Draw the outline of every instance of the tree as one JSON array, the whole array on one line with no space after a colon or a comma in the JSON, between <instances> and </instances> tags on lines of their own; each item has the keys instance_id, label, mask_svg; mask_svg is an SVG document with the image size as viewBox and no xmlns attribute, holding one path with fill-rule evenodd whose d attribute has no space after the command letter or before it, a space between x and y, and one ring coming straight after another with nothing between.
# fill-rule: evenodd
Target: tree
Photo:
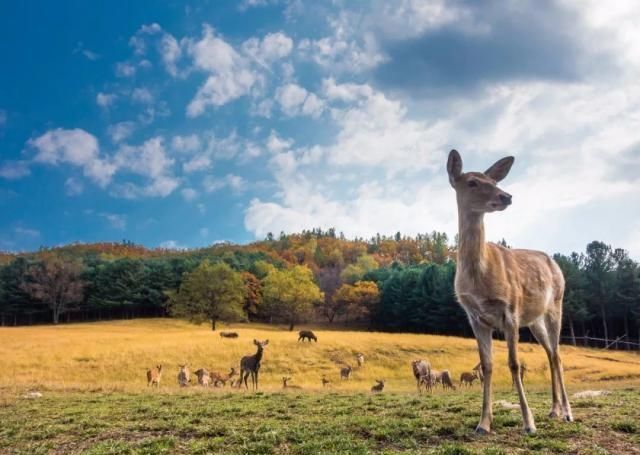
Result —
<instances>
[{"instance_id":1,"label":"tree","mask_svg":"<svg viewBox=\"0 0 640 455\"><path fill-rule=\"evenodd\" d=\"M372 314L380 299L380 295L378 287L376 283L372 281L357 281L354 285L344 284L336 291L333 297L337 310L340 314L346 314L356 319L368 317Z\"/></svg>"},{"instance_id":2,"label":"tree","mask_svg":"<svg viewBox=\"0 0 640 455\"><path fill-rule=\"evenodd\" d=\"M588 244L586 250L586 260L585 269L588 286L588 295L592 306L599 309L602 320L605 343L608 344L609 336L607 314L607 308L611 300L612 278L612 274L615 259L611 247L602 242L595 241Z\"/></svg>"},{"instance_id":3,"label":"tree","mask_svg":"<svg viewBox=\"0 0 640 455\"><path fill-rule=\"evenodd\" d=\"M224 263L217 263L213 264L205 260L194 270L186 275L178 291L168 291L170 313L176 316L187 318L191 321L199 324L207 320L211 321L212 330L215 331L217 321L227 321L245 319L245 314L243 308L245 302L246 290L244 281L240 273L236 272L228 265Z\"/></svg>"},{"instance_id":4,"label":"tree","mask_svg":"<svg viewBox=\"0 0 640 455\"><path fill-rule=\"evenodd\" d=\"M575 323L579 322L584 325L590 314L588 308L585 294L586 282L585 275L582 269L584 262L584 257L574 252L569 257L559 254L554 255L554 259L561 269L565 279L565 289L563 301L563 315L568 324L572 344L576 346Z\"/></svg>"},{"instance_id":5,"label":"tree","mask_svg":"<svg viewBox=\"0 0 640 455\"><path fill-rule=\"evenodd\" d=\"M74 303L78 303L82 300L85 284L80 278L83 271L83 265L80 260L50 253L41 254L40 261L30 266L25 273L25 281L22 286L25 291L34 299L46 304L51 311L53 323L58 325L60 315L66 313Z\"/></svg>"},{"instance_id":6,"label":"tree","mask_svg":"<svg viewBox=\"0 0 640 455\"><path fill-rule=\"evenodd\" d=\"M331 323L334 321L335 317L339 315L341 306L333 297L342 282L340 277L341 275L341 268L338 266L328 266L321 269L317 272L317 276L318 284L324 295L324 301L320 308L323 316Z\"/></svg>"},{"instance_id":7,"label":"tree","mask_svg":"<svg viewBox=\"0 0 640 455\"><path fill-rule=\"evenodd\" d=\"M249 272L242 272L242 277L246 290L243 309L249 318L254 317L258 314L260 306L262 302L261 287L261 283L256 276Z\"/></svg>"},{"instance_id":8,"label":"tree","mask_svg":"<svg viewBox=\"0 0 640 455\"><path fill-rule=\"evenodd\" d=\"M29 265L26 259L20 257L1 267L0 268L0 326L6 326L11 319L13 325L17 325L19 316L29 313L30 315L35 309L28 294L23 287L23 278Z\"/></svg>"},{"instance_id":9,"label":"tree","mask_svg":"<svg viewBox=\"0 0 640 455\"><path fill-rule=\"evenodd\" d=\"M353 284L361 279L368 272L377 269L379 265L373 256L364 254L357 259L356 263L348 266L342 271L341 276L342 281L346 283Z\"/></svg>"},{"instance_id":10,"label":"tree","mask_svg":"<svg viewBox=\"0 0 640 455\"><path fill-rule=\"evenodd\" d=\"M273 317L286 321L291 331L300 320L311 315L315 303L319 302L324 298L323 294L313 280L313 274L307 266L295 266L289 269L282 270L272 269L263 280L263 301L267 313Z\"/></svg>"}]
</instances>

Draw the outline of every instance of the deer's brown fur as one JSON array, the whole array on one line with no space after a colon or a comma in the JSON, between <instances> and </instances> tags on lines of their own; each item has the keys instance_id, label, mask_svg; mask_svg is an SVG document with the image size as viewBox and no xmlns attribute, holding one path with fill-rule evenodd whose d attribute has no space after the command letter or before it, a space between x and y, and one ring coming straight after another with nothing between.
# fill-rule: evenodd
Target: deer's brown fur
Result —
<instances>
[{"instance_id":1,"label":"deer's brown fur","mask_svg":"<svg viewBox=\"0 0 640 455\"><path fill-rule=\"evenodd\" d=\"M156 385L157 388L159 388L161 378L162 374L162 365L158 365L154 368L152 368L147 370L147 374L148 386Z\"/></svg>"},{"instance_id":2,"label":"deer's brown fur","mask_svg":"<svg viewBox=\"0 0 640 455\"><path fill-rule=\"evenodd\" d=\"M534 420L525 396L521 380L517 351L519 326L528 326L547 353L552 373L552 393L553 403L550 416L562 415L568 422L573 419L564 384L562 366L558 347L562 316L562 301L564 290L564 278L558 265L546 254L538 251L505 248L494 243L485 243L484 214L505 209L512 203L512 197L496 185L506 177L514 161L514 157L507 157L498 161L484 172L462 172L462 159L457 151L451 150L447 164L450 183L456 192L458 211L459 233L458 257L455 284L457 298L466 312L478 343L484 379L482 416L476 431L482 433L490 432L492 417L491 403L492 351L492 333L494 329L503 331L508 345L509 355L509 365L519 398L526 432L535 432Z\"/></svg>"}]
</instances>

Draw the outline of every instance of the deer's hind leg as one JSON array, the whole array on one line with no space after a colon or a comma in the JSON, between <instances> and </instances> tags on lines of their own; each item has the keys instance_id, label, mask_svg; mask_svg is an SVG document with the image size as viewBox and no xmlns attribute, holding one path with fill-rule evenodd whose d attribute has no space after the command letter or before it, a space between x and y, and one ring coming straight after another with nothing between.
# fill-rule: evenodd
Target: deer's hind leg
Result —
<instances>
[{"instance_id":1,"label":"deer's hind leg","mask_svg":"<svg viewBox=\"0 0 640 455\"><path fill-rule=\"evenodd\" d=\"M560 416L562 411L560 395L558 382L558 378L556 374L554 360L554 352L545 321L541 317L528 327L538 342L544 349L547 355L551 372L552 394L552 405L549 416L553 418Z\"/></svg>"},{"instance_id":2,"label":"deer's hind leg","mask_svg":"<svg viewBox=\"0 0 640 455\"><path fill-rule=\"evenodd\" d=\"M483 396L482 415L479 423L476 428L476 433L481 434L489 434L493 417L492 410L492 336L493 329L470 317L470 321L478 346L482 368L484 373ZM429 384L432 384L430 379Z\"/></svg>"}]
</instances>

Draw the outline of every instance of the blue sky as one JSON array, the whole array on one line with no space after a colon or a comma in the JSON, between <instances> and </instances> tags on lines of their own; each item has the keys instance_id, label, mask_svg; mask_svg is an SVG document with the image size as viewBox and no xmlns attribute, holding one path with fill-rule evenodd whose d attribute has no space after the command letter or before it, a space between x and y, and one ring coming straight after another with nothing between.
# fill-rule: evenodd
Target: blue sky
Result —
<instances>
[{"instance_id":1,"label":"blue sky","mask_svg":"<svg viewBox=\"0 0 640 455\"><path fill-rule=\"evenodd\" d=\"M0 6L0 47L3 64L0 85L0 250L20 251L77 241L129 240L149 246L197 247L223 240L243 243L273 233L332 226L352 237L443 230L452 235L456 232L455 199L443 169L449 149L458 148L468 170L482 170L504 155L514 155L517 163L503 185L515 198L508 211L488 216L488 238L551 252L581 250L590 240L603 239L640 257L640 41L638 2L558 1L530 2L415 0L351 2L309 2L294 0L201 1L3 2Z\"/></svg>"}]
</instances>

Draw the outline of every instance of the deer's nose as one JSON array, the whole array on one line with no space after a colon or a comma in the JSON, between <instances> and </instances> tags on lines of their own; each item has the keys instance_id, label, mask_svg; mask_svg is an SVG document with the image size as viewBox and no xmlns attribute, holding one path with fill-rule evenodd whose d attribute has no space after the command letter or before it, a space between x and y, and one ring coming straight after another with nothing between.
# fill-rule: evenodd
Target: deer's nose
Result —
<instances>
[{"instance_id":1,"label":"deer's nose","mask_svg":"<svg viewBox=\"0 0 640 455\"><path fill-rule=\"evenodd\" d=\"M499 197L501 201L504 205L510 205L512 202L512 197L510 194L506 193L502 193Z\"/></svg>"}]
</instances>

